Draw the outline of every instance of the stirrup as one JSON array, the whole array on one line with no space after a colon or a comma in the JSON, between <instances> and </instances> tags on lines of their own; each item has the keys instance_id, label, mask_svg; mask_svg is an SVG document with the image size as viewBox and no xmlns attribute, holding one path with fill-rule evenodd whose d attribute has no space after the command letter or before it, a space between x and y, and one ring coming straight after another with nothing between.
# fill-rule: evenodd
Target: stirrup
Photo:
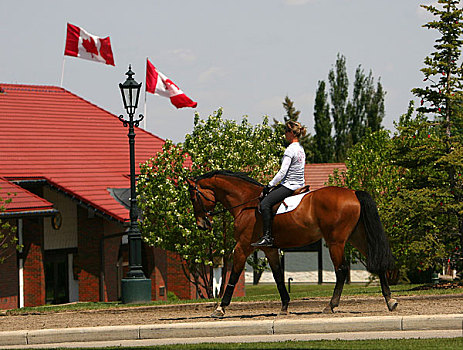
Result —
<instances>
[{"instance_id":1,"label":"stirrup","mask_svg":"<svg viewBox=\"0 0 463 350\"><path fill-rule=\"evenodd\" d=\"M263 236L260 240L256 242L251 244L251 246L256 247L274 247L274 241L273 237Z\"/></svg>"}]
</instances>

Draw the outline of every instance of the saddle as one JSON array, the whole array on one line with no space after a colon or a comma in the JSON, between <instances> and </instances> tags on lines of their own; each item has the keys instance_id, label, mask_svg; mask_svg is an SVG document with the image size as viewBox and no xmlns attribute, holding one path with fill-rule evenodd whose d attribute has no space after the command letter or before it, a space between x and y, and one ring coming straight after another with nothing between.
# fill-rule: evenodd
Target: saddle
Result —
<instances>
[{"instance_id":1,"label":"saddle","mask_svg":"<svg viewBox=\"0 0 463 350\"><path fill-rule=\"evenodd\" d=\"M306 193L310 192L310 185L305 185L307 186L304 186L295 190L292 195L288 197L284 200L275 204L272 208L272 215L276 215L278 210L282 204L287 210L288 206L285 202L285 200L289 198L297 195ZM260 204L259 202L258 208L258 212L261 213ZM264 196L261 200L264 198L265 198Z\"/></svg>"}]
</instances>

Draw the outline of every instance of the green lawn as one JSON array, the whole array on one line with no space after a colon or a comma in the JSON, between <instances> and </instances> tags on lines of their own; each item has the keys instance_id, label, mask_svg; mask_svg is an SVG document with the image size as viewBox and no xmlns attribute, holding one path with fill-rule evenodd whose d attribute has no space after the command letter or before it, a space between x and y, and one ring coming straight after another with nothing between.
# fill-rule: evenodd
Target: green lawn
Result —
<instances>
[{"instance_id":1,"label":"green lawn","mask_svg":"<svg viewBox=\"0 0 463 350\"><path fill-rule=\"evenodd\" d=\"M232 343L228 344L210 343L187 345L176 345L145 347L136 347L128 348L133 350L137 349L141 350L152 349L169 350L178 349L187 350L210 349L263 349L261 350L272 349L365 349L372 350L390 349L411 350L458 349L463 349L463 337L458 338L440 339L406 339L376 340L345 341L341 340L311 341L298 341L276 342L254 343ZM119 347L109 347L104 350L111 350L122 349Z\"/></svg>"},{"instance_id":2,"label":"green lawn","mask_svg":"<svg viewBox=\"0 0 463 350\"><path fill-rule=\"evenodd\" d=\"M427 285L413 284L403 284L399 285L391 286L391 293L396 296L419 295L457 294L463 293L463 288L447 289L439 288L421 289ZM291 291L290 295L292 299L297 299L311 297L331 297L334 289L334 284L325 284L321 285L313 284L291 284ZM260 284L256 286L252 285L246 285L246 298L237 298L234 300L279 300L278 292L275 284ZM342 295L371 296L381 296L381 289L379 285L349 284L345 284Z\"/></svg>"}]
</instances>

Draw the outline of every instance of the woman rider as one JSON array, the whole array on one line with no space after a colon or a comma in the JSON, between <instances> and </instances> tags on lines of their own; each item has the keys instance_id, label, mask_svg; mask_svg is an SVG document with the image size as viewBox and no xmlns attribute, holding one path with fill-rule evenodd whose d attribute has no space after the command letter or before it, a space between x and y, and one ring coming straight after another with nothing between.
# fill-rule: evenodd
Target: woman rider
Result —
<instances>
[{"instance_id":1,"label":"woman rider","mask_svg":"<svg viewBox=\"0 0 463 350\"><path fill-rule=\"evenodd\" d=\"M273 179L264 188L262 192L263 199L260 204L263 221L263 235L260 240L250 245L257 247L272 247L274 240L272 233L272 207L279 202L283 201L287 197L293 194L295 190L305 185L304 173L305 161L305 153L303 148L299 142L299 138L305 136L306 130L299 122L292 121L288 121L285 126L285 137L289 144L284 153L280 169Z\"/></svg>"}]
</instances>

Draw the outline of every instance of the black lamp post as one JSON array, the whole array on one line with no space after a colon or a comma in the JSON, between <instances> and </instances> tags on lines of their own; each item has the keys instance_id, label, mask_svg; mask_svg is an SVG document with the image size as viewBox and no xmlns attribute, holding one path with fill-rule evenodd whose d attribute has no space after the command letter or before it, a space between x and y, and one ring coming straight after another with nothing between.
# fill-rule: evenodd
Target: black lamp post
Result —
<instances>
[{"instance_id":1,"label":"black lamp post","mask_svg":"<svg viewBox=\"0 0 463 350\"><path fill-rule=\"evenodd\" d=\"M147 302L151 300L151 280L146 278L142 269L142 263L141 250L142 240L138 222L138 213L136 196L135 177L135 137L134 126L138 126L140 121L144 118L140 113L139 119L134 120L134 115L137 108L142 83L138 83L131 77L135 74L132 70L129 64L129 69L126 75L128 76L125 82L119 84L125 109L129 116L129 120L125 120L123 115L118 116L125 127L129 126L129 131L128 136L129 140L130 160L130 227L128 233L129 255L129 270L127 274L127 278L122 279L122 301L125 303L130 303Z\"/></svg>"}]
</instances>

